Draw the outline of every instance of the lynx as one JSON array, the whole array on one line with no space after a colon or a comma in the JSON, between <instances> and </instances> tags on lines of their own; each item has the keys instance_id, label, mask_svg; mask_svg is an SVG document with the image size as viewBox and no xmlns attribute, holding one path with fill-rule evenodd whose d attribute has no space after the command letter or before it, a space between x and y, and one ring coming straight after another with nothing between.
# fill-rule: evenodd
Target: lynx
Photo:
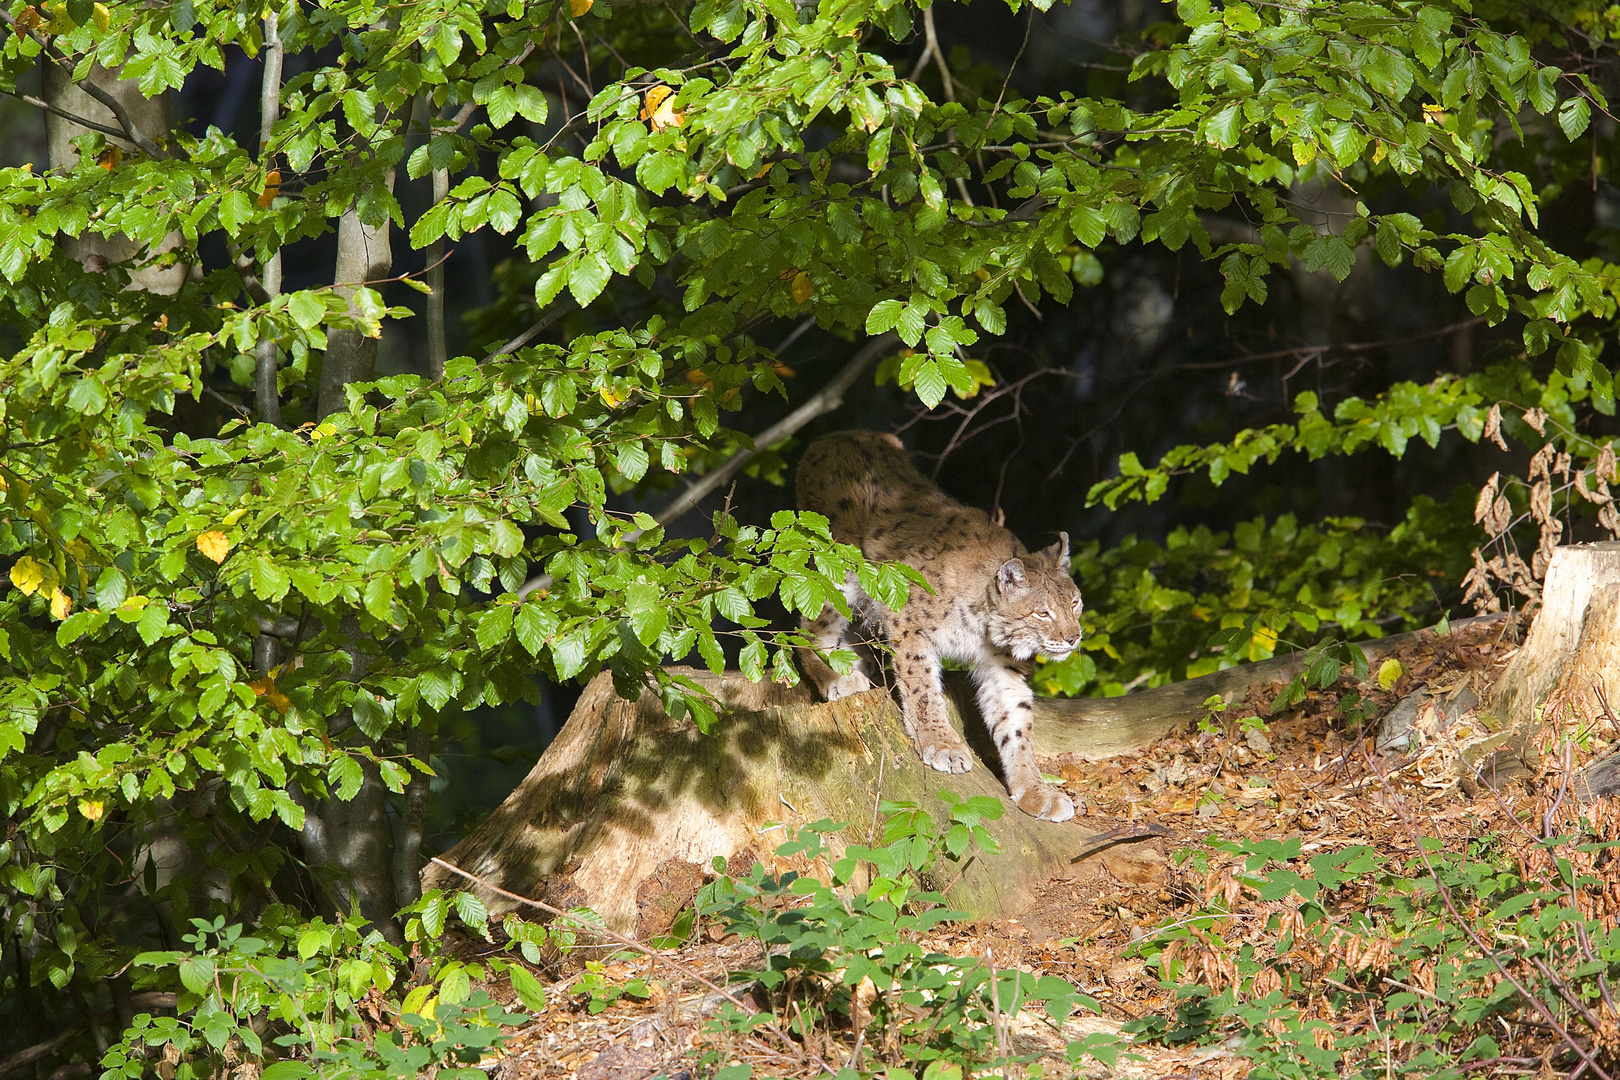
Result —
<instances>
[{"instance_id":1,"label":"lynx","mask_svg":"<svg viewBox=\"0 0 1620 1080\"><path fill-rule=\"evenodd\" d=\"M933 592L915 586L902 609L890 612L864 593L851 575L842 588L855 618L890 642L905 726L926 764L943 772L962 773L973 767L969 749L947 720L941 677L942 659L970 664L980 710L1000 756L1007 787L1021 809L1038 818L1063 822L1074 815L1071 799L1042 782L1032 746L1033 695L1026 680L1037 652L1061 660L1079 647L1081 595L1069 575L1067 533L1053 546L1032 555L1011 532L994 524L985 512L956 503L916 470L894 435L855 431L828 435L807 448L797 472L799 509L826 515L836 540L858 546L870 561L902 561L922 573ZM839 676L818 654L851 643L851 622L828 603L818 618L804 622L816 649L800 649L800 664L828 701L870 689L877 674L868 655L847 675Z\"/></svg>"}]
</instances>

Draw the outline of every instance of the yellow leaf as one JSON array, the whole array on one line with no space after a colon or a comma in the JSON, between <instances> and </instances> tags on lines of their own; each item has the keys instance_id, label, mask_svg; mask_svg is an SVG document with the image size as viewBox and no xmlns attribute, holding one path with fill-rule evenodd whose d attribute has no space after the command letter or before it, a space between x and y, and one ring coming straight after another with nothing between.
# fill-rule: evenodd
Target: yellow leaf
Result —
<instances>
[{"instance_id":1,"label":"yellow leaf","mask_svg":"<svg viewBox=\"0 0 1620 1080\"><path fill-rule=\"evenodd\" d=\"M87 798L78 800L78 809L85 818L93 822L101 819L104 814L105 806L104 800Z\"/></svg>"},{"instance_id":2,"label":"yellow leaf","mask_svg":"<svg viewBox=\"0 0 1620 1080\"><path fill-rule=\"evenodd\" d=\"M616 407L626 399L628 395L622 395L614 392L613 388L607 387L602 387L599 392L602 399L610 408Z\"/></svg>"},{"instance_id":3,"label":"yellow leaf","mask_svg":"<svg viewBox=\"0 0 1620 1080\"><path fill-rule=\"evenodd\" d=\"M247 511L248 507L239 507L226 514L222 521L222 525L229 527L235 524Z\"/></svg>"},{"instance_id":4,"label":"yellow leaf","mask_svg":"<svg viewBox=\"0 0 1620 1080\"><path fill-rule=\"evenodd\" d=\"M270 207L278 195L281 183L281 172L276 169L272 169L267 172L262 190L256 199L258 207L265 208Z\"/></svg>"},{"instance_id":5,"label":"yellow leaf","mask_svg":"<svg viewBox=\"0 0 1620 1080\"><path fill-rule=\"evenodd\" d=\"M285 713L291 705L290 699L278 689L274 681L268 677L248 684L255 694L265 698L266 702L280 713Z\"/></svg>"},{"instance_id":6,"label":"yellow leaf","mask_svg":"<svg viewBox=\"0 0 1620 1080\"><path fill-rule=\"evenodd\" d=\"M65 619L71 610L71 599L59 587L52 589L50 608L52 616L59 621Z\"/></svg>"},{"instance_id":7,"label":"yellow leaf","mask_svg":"<svg viewBox=\"0 0 1620 1080\"><path fill-rule=\"evenodd\" d=\"M230 542L223 532L215 531L206 531L199 534L196 540L197 549L206 557L218 564L223 562L227 555L230 548Z\"/></svg>"},{"instance_id":8,"label":"yellow leaf","mask_svg":"<svg viewBox=\"0 0 1620 1080\"><path fill-rule=\"evenodd\" d=\"M42 585L45 575L45 567L30 557L25 555L18 559L11 568L10 577L13 585L27 595L34 593Z\"/></svg>"},{"instance_id":9,"label":"yellow leaf","mask_svg":"<svg viewBox=\"0 0 1620 1080\"><path fill-rule=\"evenodd\" d=\"M110 12L106 5L98 2L93 5L93 21L99 32L104 34L110 29Z\"/></svg>"},{"instance_id":10,"label":"yellow leaf","mask_svg":"<svg viewBox=\"0 0 1620 1080\"><path fill-rule=\"evenodd\" d=\"M684 114L675 110L673 106L673 89L666 85L659 85L648 90L644 98L644 106L640 114L641 119L649 121L653 132L660 131L672 126L680 126L684 121Z\"/></svg>"},{"instance_id":11,"label":"yellow leaf","mask_svg":"<svg viewBox=\"0 0 1620 1080\"><path fill-rule=\"evenodd\" d=\"M569 0L571 13L574 18L579 18L588 12L593 5L593 0Z\"/></svg>"},{"instance_id":12,"label":"yellow leaf","mask_svg":"<svg viewBox=\"0 0 1620 1080\"><path fill-rule=\"evenodd\" d=\"M813 286L807 272L801 271L793 279L791 288L793 297L796 303L801 304L808 302L814 294Z\"/></svg>"},{"instance_id":13,"label":"yellow leaf","mask_svg":"<svg viewBox=\"0 0 1620 1080\"><path fill-rule=\"evenodd\" d=\"M1386 691L1391 690L1404 673L1403 665L1395 658L1385 659L1378 670L1377 681L1380 688Z\"/></svg>"}]
</instances>

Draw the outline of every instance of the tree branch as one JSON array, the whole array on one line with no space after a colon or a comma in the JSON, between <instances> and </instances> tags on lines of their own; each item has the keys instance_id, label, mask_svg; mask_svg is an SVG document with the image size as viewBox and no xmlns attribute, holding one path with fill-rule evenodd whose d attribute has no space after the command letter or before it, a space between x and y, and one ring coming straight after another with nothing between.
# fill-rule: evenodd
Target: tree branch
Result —
<instances>
[{"instance_id":1,"label":"tree branch","mask_svg":"<svg viewBox=\"0 0 1620 1080\"><path fill-rule=\"evenodd\" d=\"M560 304L553 306L522 333L486 355L484 359L489 360L513 353L527 344L534 338L562 317L575 309L575 303L570 299L566 299Z\"/></svg>"},{"instance_id":2,"label":"tree branch","mask_svg":"<svg viewBox=\"0 0 1620 1080\"><path fill-rule=\"evenodd\" d=\"M833 379L786 417L754 437L754 449L741 449L723 464L696 482L654 517L660 526L666 526L695 508L702 499L727 482L762 450L786 439L820 416L835 410L843 404L843 396L861 375L900 340L892 331L869 340ZM528 580L517 592L524 599L533 592L549 588L552 581L551 574L542 574ZM638 529L626 534L621 543L633 544L644 532Z\"/></svg>"},{"instance_id":3,"label":"tree branch","mask_svg":"<svg viewBox=\"0 0 1620 1080\"><path fill-rule=\"evenodd\" d=\"M115 128L84 118L60 108L34 95L22 94L7 90L0 91L35 107L43 109L69 122L100 133L121 139L126 137L123 132Z\"/></svg>"},{"instance_id":4,"label":"tree branch","mask_svg":"<svg viewBox=\"0 0 1620 1080\"><path fill-rule=\"evenodd\" d=\"M65 73L69 81L109 110L119 125L119 130L88 122L64 112L36 99L28 103L39 105L64 118L92 129L124 139L154 158L165 159L169 155L155 142L137 129L121 102L89 79L80 81L73 78L73 65L62 58L54 55L47 41L30 31L22 30L8 12L0 9L0 18L14 33L32 38L40 44L42 54L46 60Z\"/></svg>"}]
</instances>

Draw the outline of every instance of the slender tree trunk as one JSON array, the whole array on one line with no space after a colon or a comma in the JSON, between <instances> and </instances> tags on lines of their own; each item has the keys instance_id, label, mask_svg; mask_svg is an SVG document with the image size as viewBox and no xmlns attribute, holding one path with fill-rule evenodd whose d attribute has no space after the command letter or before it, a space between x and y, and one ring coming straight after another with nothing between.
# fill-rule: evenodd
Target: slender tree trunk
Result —
<instances>
[{"instance_id":1,"label":"slender tree trunk","mask_svg":"<svg viewBox=\"0 0 1620 1080\"><path fill-rule=\"evenodd\" d=\"M275 170L275 157L270 145L274 127L279 119L283 48L279 35L278 14L272 9L265 16L263 22L264 48L264 67L261 91L261 165L268 171ZM261 422L279 426L281 418L277 372L278 349L273 337L265 336L257 342L255 356L255 414ZM269 299L278 296L281 290L282 262L279 249L267 262L260 276L261 283Z\"/></svg>"},{"instance_id":2,"label":"slender tree trunk","mask_svg":"<svg viewBox=\"0 0 1620 1080\"><path fill-rule=\"evenodd\" d=\"M428 269L425 280L431 290L427 303L428 360L428 378L433 381L442 380L448 357L444 305L444 271L445 245L442 237L430 245L427 254ZM449 193L449 173L447 169L434 169L432 173L433 199L435 204L443 201Z\"/></svg>"},{"instance_id":3,"label":"slender tree trunk","mask_svg":"<svg viewBox=\"0 0 1620 1080\"><path fill-rule=\"evenodd\" d=\"M338 248L334 281L340 294L352 298L355 286L379 282L391 275L390 223L385 218L380 225L371 226L361 222L358 207L352 207L339 219ZM322 368L317 411L317 419L347 407L346 387L349 383L369 380L374 374L378 340L352 330L335 330L330 333ZM390 169L385 182L389 192L393 190L394 172Z\"/></svg>"}]
</instances>

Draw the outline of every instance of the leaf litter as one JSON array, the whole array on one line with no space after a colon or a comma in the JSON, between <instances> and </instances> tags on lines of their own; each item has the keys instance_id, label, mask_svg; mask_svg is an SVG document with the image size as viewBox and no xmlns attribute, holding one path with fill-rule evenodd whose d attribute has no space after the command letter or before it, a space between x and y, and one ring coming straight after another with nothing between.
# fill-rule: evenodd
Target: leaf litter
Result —
<instances>
[{"instance_id":1,"label":"leaf litter","mask_svg":"<svg viewBox=\"0 0 1620 1080\"><path fill-rule=\"evenodd\" d=\"M1401 674L1312 691L1290 711L1266 715L1282 684L1255 684L1223 717L1262 716L1264 727L1216 719L1225 730L1172 732L1140 754L1096 763L1043 761L1075 801L1080 828L1090 819L1157 825L1167 836L1109 849L1041 887L1028 909L1002 920L944 924L924 937L923 947L956 956L986 957L995 967L1064 978L1101 1005L1101 1016L1080 1012L1059 1024L1032 1008L1004 1020L1007 1052L1040 1063L1045 1075L1243 1079L1256 1068L1237 1037L1186 1044L1141 1039L1110 1071L1091 1059L1072 1065L1063 1051L1074 1040L1176 1012L1179 985L1162 980L1144 956L1156 939L1195 923L1206 926L1212 901L1225 909L1215 931L1198 930L1156 950L1180 963L1180 983L1223 992L1234 986L1243 950L1278 951L1280 925L1302 979L1290 992L1320 1049L1365 1044L1370 1014L1334 1008L1335 971L1364 979L1368 987L1434 999L1433 969L1416 969L1414 986L1390 978L1391 939L1347 918L1373 899L1365 883L1351 883L1328 904L1335 925L1313 936L1299 933L1301 896L1262 896L1231 847L1270 838L1297 861L1370 847L1391 862L1463 854L1484 837L1501 837L1525 882L1557 878L1561 869L1540 835L1586 828L1600 841L1620 839L1620 815L1603 802L1580 808L1569 792L1570 774L1618 734L1613 715L1550 723L1528 744L1503 749L1495 721L1479 707L1517 648L1512 621L1494 618L1414 641L1394 654ZM723 1066L752 1065L752 1076L814 1077L822 1068L767 1037L710 1030L724 1000L663 958L585 947L551 965L547 1008L508 1043L499 1059L484 1063L494 1080L702 1078L717 1068L698 1064L706 1051ZM1572 1059L1553 1024L1526 1007L1501 1020L1508 1048L1469 1075L1569 1075ZM701 923L670 958L715 982L766 963L762 946ZM1620 884L1578 896L1581 911L1612 931L1620 919ZM645 996L620 995L606 1005L581 989L580 966L592 960L604 984L644 986ZM1582 1038L1612 1056L1620 1041L1613 1005L1599 1002L1598 1032ZM847 1030L825 1032L819 1055L842 1065L855 1041ZM1585 870L1600 877L1610 855L1601 843L1584 845ZM1277 987L1278 976L1263 970L1242 991L1254 999ZM1346 722L1343 702L1353 693L1366 720ZM1402 1047L1386 1044L1391 1069Z\"/></svg>"}]
</instances>

